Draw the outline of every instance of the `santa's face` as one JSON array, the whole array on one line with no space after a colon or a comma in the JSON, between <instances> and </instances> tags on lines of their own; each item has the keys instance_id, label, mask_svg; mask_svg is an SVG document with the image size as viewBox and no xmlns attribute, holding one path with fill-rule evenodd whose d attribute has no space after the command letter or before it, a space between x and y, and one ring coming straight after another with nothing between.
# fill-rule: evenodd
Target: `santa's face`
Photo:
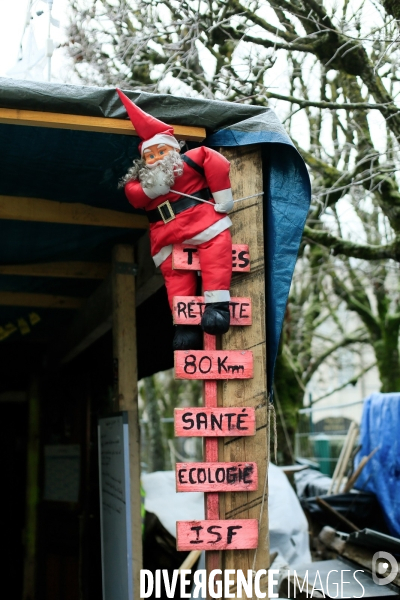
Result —
<instances>
[{"instance_id":1,"label":"santa's face","mask_svg":"<svg viewBox=\"0 0 400 600\"><path fill-rule=\"evenodd\" d=\"M155 144L145 149L143 153L143 157L147 165L152 165L161 160L170 152L174 150L176 151L176 148L163 143L159 144Z\"/></svg>"}]
</instances>

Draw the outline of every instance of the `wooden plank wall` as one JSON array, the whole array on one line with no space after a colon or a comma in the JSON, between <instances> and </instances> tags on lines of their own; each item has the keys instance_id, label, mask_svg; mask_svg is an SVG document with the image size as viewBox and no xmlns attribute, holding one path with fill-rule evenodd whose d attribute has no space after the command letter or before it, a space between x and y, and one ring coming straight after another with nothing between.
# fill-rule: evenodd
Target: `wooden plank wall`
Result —
<instances>
[{"instance_id":1,"label":"wooden plank wall","mask_svg":"<svg viewBox=\"0 0 400 600\"><path fill-rule=\"evenodd\" d=\"M130 472L132 543L133 589L135 598L140 598L139 584L142 565L142 535L141 512L140 475L140 446L138 404L137 369L136 324L135 297L135 277L132 273L132 268L134 264L134 256L133 247L126 245L119 245L114 248L112 277L113 285L113 347L115 388L114 411L128 411Z\"/></svg>"}]
</instances>

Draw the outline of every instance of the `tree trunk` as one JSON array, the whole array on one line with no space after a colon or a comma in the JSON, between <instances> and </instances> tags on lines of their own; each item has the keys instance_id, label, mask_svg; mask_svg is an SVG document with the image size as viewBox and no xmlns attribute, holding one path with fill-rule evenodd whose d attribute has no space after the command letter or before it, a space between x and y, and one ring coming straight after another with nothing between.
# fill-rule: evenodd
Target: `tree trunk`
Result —
<instances>
[{"instance_id":1,"label":"tree trunk","mask_svg":"<svg viewBox=\"0 0 400 600\"><path fill-rule=\"evenodd\" d=\"M387 12L395 18L395 19L400 20L400 5L399 0L383 0L383 5Z\"/></svg>"},{"instance_id":2,"label":"tree trunk","mask_svg":"<svg viewBox=\"0 0 400 600\"><path fill-rule=\"evenodd\" d=\"M294 460L295 434L297 430L298 422L298 411L303 405L304 391L299 384L294 370L289 364L281 350L277 358L275 369L275 377L274 381L276 414L277 424L278 448L278 460L283 464L292 464Z\"/></svg>"},{"instance_id":3,"label":"tree trunk","mask_svg":"<svg viewBox=\"0 0 400 600\"><path fill-rule=\"evenodd\" d=\"M144 379L144 386L146 402L146 410L148 418L149 444L149 470L152 472L165 470L165 450L164 448L160 413L157 395L155 378L154 375Z\"/></svg>"},{"instance_id":4,"label":"tree trunk","mask_svg":"<svg viewBox=\"0 0 400 600\"><path fill-rule=\"evenodd\" d=\"M400 392L400 361L398 341L398 328L389 324L384 330L382 338L378 341L372 343L374 349L381 382L381 392L385 393L390 392Z\"/></svg>"}]
</instances>

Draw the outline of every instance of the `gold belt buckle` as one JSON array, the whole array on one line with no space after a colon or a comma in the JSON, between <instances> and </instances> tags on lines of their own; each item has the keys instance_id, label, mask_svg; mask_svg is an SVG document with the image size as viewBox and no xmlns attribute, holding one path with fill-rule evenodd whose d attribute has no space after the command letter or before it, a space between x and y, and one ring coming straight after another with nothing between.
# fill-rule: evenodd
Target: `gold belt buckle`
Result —
<instances>
[{"instance_id":1,"label":"gold belt buckle","mask_svg":"<svg viewBox=\"0 0 400 600\"><path fill-rule=\"evenodd\" d=\"M158 206L157 208L164 223L165 224L175 219L177 217L176 216L169 201L167 200ZM165 215L163 209L167 211Z\"/></svg>"}]
</instances>

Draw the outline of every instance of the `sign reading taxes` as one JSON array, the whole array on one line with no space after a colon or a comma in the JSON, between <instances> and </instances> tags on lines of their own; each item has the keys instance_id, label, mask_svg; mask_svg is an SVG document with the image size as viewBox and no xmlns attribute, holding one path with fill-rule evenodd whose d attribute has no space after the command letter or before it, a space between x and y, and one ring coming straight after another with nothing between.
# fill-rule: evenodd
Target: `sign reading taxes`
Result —
<instances>
[{"instance_id":1,"label":"sign reading taxes","mask_svg":"<svg viewBox=\"0 0 400 600\"><path fill-rule=\"evenodd\" d=\"M173 269L188 270L201 270L198 247L196 245L182 244L174 244L173 247L172 259ZM232 244L232 272L250 272L250 263L249 246L245 244Z\"/></svg>"},{"instance_id":2,"label":"sign reading taxes","mask_svg":"<svg viewBox=\"0 0 400 600\"><path fill-rule=\"evenodd\" d=\"M253 353L250 351L228 350L224 351L214 350L192 351L174 351L175 369L175 379L205 379L209 380L232 379L251 379L253 376Z\"/></svg>"}]
</instances>

